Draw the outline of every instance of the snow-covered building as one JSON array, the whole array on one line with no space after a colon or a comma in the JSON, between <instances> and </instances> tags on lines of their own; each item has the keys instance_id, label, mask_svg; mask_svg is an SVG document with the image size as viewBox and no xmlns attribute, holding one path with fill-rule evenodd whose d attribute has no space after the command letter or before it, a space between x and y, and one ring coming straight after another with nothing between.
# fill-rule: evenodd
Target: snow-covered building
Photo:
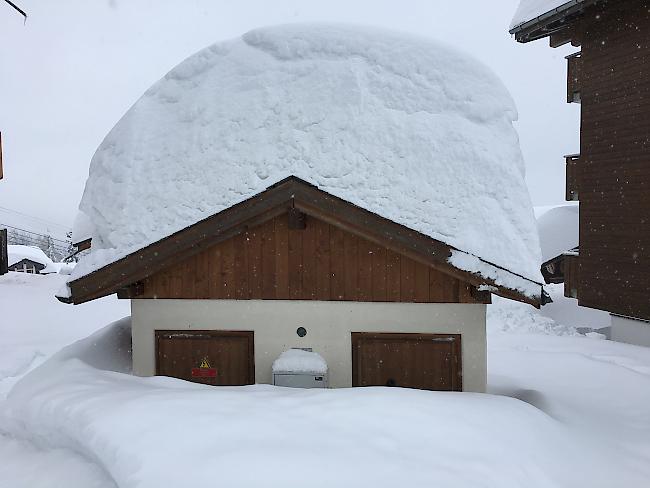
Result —
<instances>
[{"instance_id":1,"label":"snow-covered building","mask_svg":"<svg viewBox=\"0 0 650 488\"><path fill-rule=\"evenodd\" d=\"M57 273L59 269L58 265L51 260L40 248L34 246L20 245L7 245L8 265L8 270L12 271L39 274Z\"/></svg>"},{"instance_id":2,"label":"snow-covered building","mask_svg":"<svg viewBox=\"0 0 650 488\"><path fill-rule=\"evenodd\" d=\"M579 305L609 312L612 316L612 339L650 346L650 214L650 160L648 146L648 126L650 114L650 2L637 0L522 0L509 30L520 43L548 37L552 48L568 44L581 49L567 57L567 102L581 104L580 153L566 156L566 199L579 202L579 250L563 259L565 291L567 297L577 298Z\"/></svg>"},{"instance_id":3,"label":"snow-covered building","mask_svg":"<svg viewBox=\"0 0 650 488\"><path fill-rule=\"evenodd\" d=\"M326 360L330 387L392 385L445 390L484 391L486 382L486 308L492 293L539 307L542 298L539 245L534 217L524 180L524 167L513 122L517 111L506 89L490 70L466 55L437 42L376 29L329 25L293 25L255 30L235 40L215 44L188 58L148 90L113 128L94 155L80 209L92 224L91 252L78 263L59 299L76 304L113 294L132 301L133 369L139 375L161 374L218 385L271 383L273 362L288 348L309 348Z\"/></svg>"},{"instance_id":4,"label":"snow-covered building","mask_svg":"<svg viewBox=\"0 0 650 488\"><path fill-rule=\"evenodd\" d=\"M578 232L579 208L577 204L559 205L549 209L537 218L537 222L542 254L542 261L541 271L546 283L564 283L564 266L565 256L571 256L578 252L579 237Z\"/></svg>"}]
</instances>

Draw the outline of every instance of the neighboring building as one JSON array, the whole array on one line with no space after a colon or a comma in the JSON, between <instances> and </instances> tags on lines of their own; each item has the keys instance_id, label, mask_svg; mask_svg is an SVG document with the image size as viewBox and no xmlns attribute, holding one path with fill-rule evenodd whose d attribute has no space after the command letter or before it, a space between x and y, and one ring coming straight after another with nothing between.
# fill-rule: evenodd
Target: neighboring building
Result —
<instances>
[{"instance_id":1,"label":"neighboring building","mask_svg":"<svg viewBox=\"0 0 650 488\"><path fill-rule=\"evenodd\" d=\"M582 49L568 57L567 101L581 104L580 154L566 156L566 200L579 200L579 252L564 258L565 295L577 298L580 305L610 312L612 316L612 339L650 346L650 193L650 2L641 0L597 1L523 0L516 14L510 31L520 43L548 37L552 48L569 43Z\"/></svg>"},{"instance_id":2,"label":"neighboring building","mask_svg":"<svg viewBox=\"0 0 650 488\"><path fill-rule=\"evenodd\" d=\"M512 121L516 111L503 85L480 63L437 43L381 30L338 26L296 25L253 31L236 40L210 47L187 59L141 97L113 129L94 155L80 208L88 217L92 247L73 272L62 301L77 304L111 295L131 300L133 369L137 375L166 375L218 386L272 382L272 363L290 348L308 349L322 357L328 366L309 369L310 383L339 387L383 385L445 390L485 392L487 371L486 308L492 293L536 306L542 301L539 244L523 173L523 163ZM304 384L304 379L283 379L284 384Z\"/></svg>"},{"instance_id":3,"label":"neighboring building","mask_svg":"<svg viewBox=\"0 0 650 488\"><path fill-rule=\"evenodd\" d=\"M40 248L31 246L21 245L7 245L8 261L8 270L11 271L38 274L44 274L57 273L59 269L59 265L51 260Z\"/></svg>"},{"instance_id":4,"label":"neighboring building","mask_svg":"<svg viewBox=\"0 0 650 488\"><path fill-rule=\"evenodd\" d=\"M548 284L552 283L556 284L564 282L564 266L565 256L575 255L578 251L578 223L579 217L578 206L574 204L558 205L548 210L537 218L537 223L542 254L542 262L541 271L545 281Z\"/></svg>"}]
</instances>

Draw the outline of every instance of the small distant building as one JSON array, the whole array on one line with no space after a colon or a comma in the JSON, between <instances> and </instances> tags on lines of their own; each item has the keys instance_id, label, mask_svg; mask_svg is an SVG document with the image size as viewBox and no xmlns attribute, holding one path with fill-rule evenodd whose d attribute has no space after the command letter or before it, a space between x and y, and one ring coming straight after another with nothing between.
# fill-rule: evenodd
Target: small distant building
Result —
<instances>
[{"instance_id":1,"label":"small distant building","mask_svg":"<svg viewBox=\"0 0 650 488\"><path fill-rule=\"evenodd\" d=\"M40 248L31 246L21 245L7 245L8 265L8 271L22 272L36 274L49 274L58 272L58 267Z\"/></svg>"},{"instance_id":2,"label":"small distant building","mask_svg":"<svg viewBox=\"0 0 650 488\"><path fill-rule=\"evenodd\" d=\"M566 296L578 299L578 305L610 312L612 319L612 339L650 346L650 195L650 152L648 127L650 123L650 2L646 0L522 0L511 25L510 33L521 43L548 38L551 48L569 44L580 49L567 57L567 102L581 104L580 153L566 156L566 200L579 201L579 240L573 252L561 258L545 262L548 279L559 279L556 268L560 266Z\"/></svg>"}]
</instances>

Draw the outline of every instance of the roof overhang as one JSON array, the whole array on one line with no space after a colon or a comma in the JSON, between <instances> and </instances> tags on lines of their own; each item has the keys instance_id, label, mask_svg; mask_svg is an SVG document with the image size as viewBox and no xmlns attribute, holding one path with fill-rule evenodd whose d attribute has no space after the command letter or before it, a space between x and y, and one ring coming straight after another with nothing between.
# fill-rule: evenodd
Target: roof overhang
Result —
<instances>
[{"instance_id":1,"label":"roof overhang","mask_svg":"<svg viewBox=\"0 0 650 488\"><path fill-rule=\"evenodd\" d=\"M540 291L533 296L519 290L502 286L494 280L454 266L448 261L453 252L463 251L387 219L319 189L292 175L254 196L128 255L93 272L69 282L70 297L58 297L62 302L78 304L115 293L154 274L160 270L177 262L179 253L189 257L295 208L306 214L324 221L474 285L488 287L492 293L539 307L542 301L542 285L481 259L482 264L492 267L502 273L507 273Z\"/></svg>"},{"instance_id":2,"label":"roof overhang","mask_svg":"<svg viewBox=\"0 0 650 488\"><path fill-rule=\"evenodd\" d=\"M586 8L598 2L604 2L608 0L570 0L562 5L551 10L535 18L516 26L509 31L515 38L519 42L525 43L549 36L564 29L572 23L583 14Z\"/></svg>"}]
</instances>

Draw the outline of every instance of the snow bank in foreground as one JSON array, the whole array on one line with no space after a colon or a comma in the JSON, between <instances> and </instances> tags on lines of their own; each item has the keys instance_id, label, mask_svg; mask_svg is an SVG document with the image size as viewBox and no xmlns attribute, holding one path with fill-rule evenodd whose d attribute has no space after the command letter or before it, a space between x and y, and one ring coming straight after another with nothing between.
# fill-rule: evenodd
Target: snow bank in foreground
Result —
<instances>
[{"instance_id":1,"label":"snow bank in foreground","mask_svg":"<svg viewBox=\"0 0 650 488\"><path fill-rule=\"evenodd\" d=\"M505 87L489 69L467 55L439 42L372 28L316 24L283 26L254 30L237 39L208 47L178 65L144 94L109 133L93 157L80 209L93 223L93 248L73 272L72 280L252 196L289 175L298 176L339 197L535 281L541 282L539 247L531 203L524 180L524 166L513 122L517 110Z\"/></svg>"},{"instance_id":2,"label":"snow bank in foreground","mask_svg":"<svg viewBox=\"0 0 650 488\"><path fill-rule=\"evenodd\" d=\"M64 305L54 297L54 293L64 284L66 277L56 274L38 275L10 272L0 277L0 310L4 311L0 323L0 401L18 378L66 345L91 334L107 322L129 315L130 309L128 301L109 297L78 306Z\"/></svg>"},{"instance_id":3,"label":"snow bank in foreground","mask_svg":"<svg viewBox=\"0 0 650 488\"><path fill-rule=\"evenodd\" d=\"M393 487L397 481L411 487L431 486L431 479L441 486L543 487L576 486L587 471L581 460L586 448L576 444L562 425L531 406L511 398L477 394L433 392L406 389L374 388L326 390L283 389L267 386L216 388L168 378L141 378L93 368L98 350L120 352L113 360L99 358L99 363L123 370L121 338L127 331L127 323L121 322L65 349L25 377L11 392L6 407L5 427L43 446L74 449L92 459L107 471L120 487L240 486L293 487L313 487L354 486Z\"/></svg>"}]
</instances>

